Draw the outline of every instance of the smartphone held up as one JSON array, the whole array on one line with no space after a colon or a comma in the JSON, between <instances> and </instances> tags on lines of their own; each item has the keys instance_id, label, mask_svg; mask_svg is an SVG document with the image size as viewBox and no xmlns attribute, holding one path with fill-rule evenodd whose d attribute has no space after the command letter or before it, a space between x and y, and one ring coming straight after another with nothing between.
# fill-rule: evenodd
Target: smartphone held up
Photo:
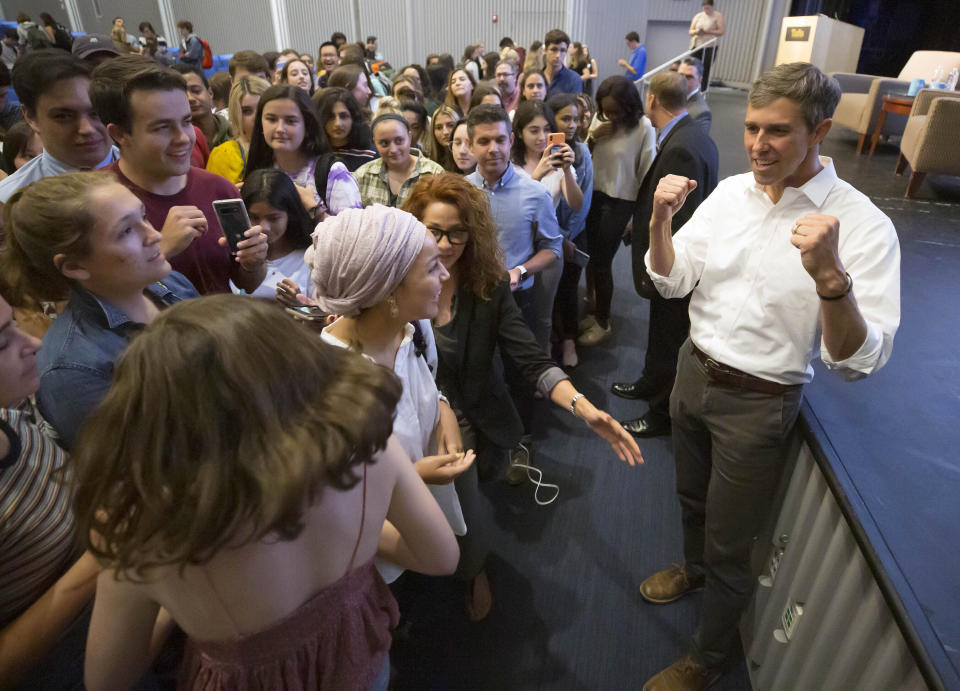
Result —
<instances>
[{"instance_id":1,"label":"smartphone held up","mask_svg":"<svg viewBox=\"0 0 960 691\"><path fill-rule=\"evenodd\" d=\"M245 233L252 227L245 205L241 199L213 200L213 207L221 227L223 234L227 241L231 255L236 256L238 252L238 244L245 239Z\"/></svg>"}]
</instances>

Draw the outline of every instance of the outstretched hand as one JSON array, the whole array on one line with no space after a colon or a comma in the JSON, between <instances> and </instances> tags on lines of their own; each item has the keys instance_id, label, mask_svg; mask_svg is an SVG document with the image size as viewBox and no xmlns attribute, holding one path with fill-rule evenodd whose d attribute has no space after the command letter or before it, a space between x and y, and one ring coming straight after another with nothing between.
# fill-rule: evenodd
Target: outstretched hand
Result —
<instances>
[{"instance_id":1,"label":"outstretched hand","mask_svg":"<svg viewBox=\"0 0 960 691\"><path fill-rule=\"evenodd\" d=\"M644 463L643 457L635 439L607 412L596 408L584 398L579 400L577 406L577 415L582 418L590 429L608 443L621 461L626 462L631 466L640 465Z\"/></svg>"}]
</instances>

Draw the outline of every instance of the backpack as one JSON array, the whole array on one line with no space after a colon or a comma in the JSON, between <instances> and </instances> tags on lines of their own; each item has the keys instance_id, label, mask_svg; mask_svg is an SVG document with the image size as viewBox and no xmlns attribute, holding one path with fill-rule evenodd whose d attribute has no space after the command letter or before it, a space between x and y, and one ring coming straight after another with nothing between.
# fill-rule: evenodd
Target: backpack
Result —
<instances>
[{"instance_id":1,"label":"backpack","mask_svg":"<svg viewBox=\"0 0 960 691\"><path fill-rule=\"evenodd\" d=\"M204 38L199 38L203 50L201 67L205 69L213 68L213 60L212 51L209 43Z\"/></svg>"},{"instance_id":2,"label":"backpack","mask_svg":"<svg viewBox=\"0 0 960 691\"><path fill-rule=\"evenodd\" d=\"M35 24L33 24L27 28L26 32L27 38L27 47L31 50L40 50L53 47L45 31Z\"/></svg>"},{"instance_id":3,"label":"backpack","mask_svg":"<svg viewBox=\"0 0 960 691\"><path fill-rule=\"evenodd\" d=\"M317 192L320 196L324 204L325 210L329 212L329 202L327 198L327 189L330 170L333 164L338 162L343 163L338 155L331 153L325 153L320 156L317 162L314 173L314 179Z\"/></svg>"},{"instance_id":4,"label":"backpack","mask_svg":"<svg viewBox=\"0 0 960 691\"><path fill-rule=\"evenodd\" d=\"M68 51L72 51L73 37L69 31L61 24L56 24L54 28L55 47Z\"/></svg>"}]
</instances>

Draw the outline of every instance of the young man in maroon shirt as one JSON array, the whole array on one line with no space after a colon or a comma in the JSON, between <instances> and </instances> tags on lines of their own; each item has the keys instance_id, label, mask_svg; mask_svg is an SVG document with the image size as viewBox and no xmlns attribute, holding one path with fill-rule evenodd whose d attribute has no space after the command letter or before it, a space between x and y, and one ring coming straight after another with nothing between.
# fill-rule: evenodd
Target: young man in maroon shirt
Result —
<instances>
[{"instance_id":1,"label":"young man in maroon shirt","mask_svg":"<svg viewBox=\"0 0 960 691\"><path fill-rule=\"evenodd\" d=\"M157 65L146 64L134 55L105 63L94 71L90 89L91 102L120 149L120 160L109 168L143 202L147 218L162 233L161 246L175 270L185 275L202 294L230 291L229 282L248 292L254 291L264 279L267 241L259 226L249 229L234 258L228 252L212 204L214 200L240 197L237 189L226 179L190 165L195 136L184 79L177 72Z\"/></svg>"}]
</instances>

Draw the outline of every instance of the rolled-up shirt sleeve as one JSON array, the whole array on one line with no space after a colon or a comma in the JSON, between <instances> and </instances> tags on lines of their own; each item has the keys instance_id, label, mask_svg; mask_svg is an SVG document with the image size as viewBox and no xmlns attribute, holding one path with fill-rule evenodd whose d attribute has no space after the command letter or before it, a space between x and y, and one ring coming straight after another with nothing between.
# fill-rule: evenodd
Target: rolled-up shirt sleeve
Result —
<instances>
[{"instance_id":1,"label":"rolled-up shirt sleeve","mask_svg":"<svg viewBox=\"0 0 960 691\"><path fill-rule=\"evenodd\" d=\"M712 193L697 209L686 224L672 237L675 256L673 265L668 275L661 275L652 270L650 262L650 250L643 256L647 271L657 290L665 298L675 298L684 297L692 291L702 275L710 240L711 213L715 204L711 201L720 197Z\"/></svg>"},{"instance_id":2,"label":"rolled-up shirt sleeve","mask_svg":"<svg viewBox=\"0 0 960 691\"><path fill-rule=\"evenodd\" d=\"M839 249L842 263L853 280L852 292L867 328L867 335L861 347L851 356L842 360L833 359L821 337L821 358L827 367L845 379L854 380L862 378L884 366L891 356L894 338L900 322L900 251L898 239L892 222L884 215L861 224L850 234L842 237Z\"/></svg>"},{"instance_id":3,"label":"rolled-up shirt sleeve","mask_svg":"<svg viewBox=\"0 0 960 691\"><path fill-rule=\"evenodd\" d=\"M562 237L551 195L544 189L543 194L538 200L536 209L537 231L534 243L535 253L548 248L562 261Z\"/></svg>"}]
</instances>

